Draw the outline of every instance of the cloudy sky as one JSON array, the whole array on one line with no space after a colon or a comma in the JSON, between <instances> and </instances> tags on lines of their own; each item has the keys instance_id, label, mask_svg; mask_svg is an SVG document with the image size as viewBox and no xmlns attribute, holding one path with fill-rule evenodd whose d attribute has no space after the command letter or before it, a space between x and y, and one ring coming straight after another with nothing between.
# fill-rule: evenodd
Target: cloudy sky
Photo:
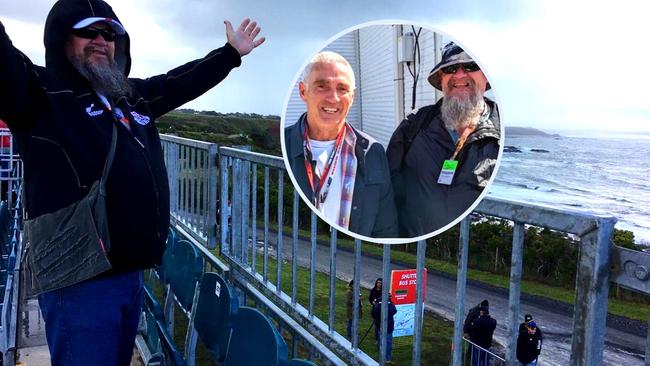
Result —
<instances>
[{"instance_id":1,"label":"cloudy sky","mask_svg":"<svg viewBox=\"0 0 650 366\"><path fill-rule=\"evenodd\" d=\"M250 112L280 115L295 75L306 60L339 32L362 23L384 19L407 23L416 23L451 35L478 57L497 92L505 124L536 127L549 130L641 132L650 135L650 71L650 50L647 39L650 34L650 4L646 1L527 1L503 0L478 2L467 0L363 1L335 0L316 2L292 0L285 1L185 0L114 0L110 2L131 36L133 61L132 76L144 77L164 72L182 63L201 56L225 42L224 19L237 23L246 16L259 22L268 41L244 59L242 66L234 71L224 82L205 95L185 105L190 108L223 112ZM39 65L44 63L44 51L42 43L43 25L53 0L1 0L0 17L15 45Z\"/></svg>"}]
</instances>

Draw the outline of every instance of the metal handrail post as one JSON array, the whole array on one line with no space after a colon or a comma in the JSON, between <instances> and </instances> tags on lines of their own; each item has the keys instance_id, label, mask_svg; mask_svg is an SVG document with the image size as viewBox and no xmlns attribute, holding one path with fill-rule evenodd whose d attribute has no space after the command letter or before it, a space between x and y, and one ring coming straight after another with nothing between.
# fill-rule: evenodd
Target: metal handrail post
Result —
<instances>
[{"instance_id":1,"label":"metal handrail post","mask_svg":"<svg viewBox=\"0 0 650 366\"><path fill-rule=\"evenodd\" d=\"M208 180L207 184L208 188L208 204L207 233L207 248L211 249L215 249L217 244L217 202L218 170L219 166L218 155L218 144L211 144L208 149L208 155L207 159L208 163Z\"/></svg>"},{"instance_id":2,"label":"metal handrail post","mask_svg":"<svg viewBox=\"0 0 650 366\"><path fill-rule=\"evenodd\" d=\"M525 228L523 224L519 223L515 223L513 231L510 278L509 293L509 306L507 318L507 355L506 359L509 366L515 366L519 364L516 358L516 353L518 322L520 311L520 293L522 272L523 260L523 249L525 233Z\"/></svg>"},{"instance_id":3,"label":"metal handrail post","mask_svg":"<svg viewBox=\"0 0 650 366\"><path fill-rule=\"evenodd\" d=\"M417 282L416 287L416 301L415 306L414 329L413 350L412 365L417 366L421 364L421 345L422 335L424 304L424 286L425 282L424 273L424 269L426 254L426 241L422 240L417 242L417 252L416 275Z\"/></svg>"},{"instance_id":4,"label":"metal handrail post","mask_svg":"<svg viewBox=\"0 0 650 366\"><path fill-rule=\"evenodd\" d=\"M579 260L576 281L576 292L574 310L574 321L570 365L596 366L602 363L606 325L609 284L611 242L616 218L598 218L596 227L581 236Z\"/></svg>"},{"instance_id":5,"label":"metal handrail post","mask_svg":"<svg viewBox=\"0 0 650 366\"><path fill-rule=\"evenodd\" d=\"M454 329L452 366L462 366L462 353L463 331L463 325L465 302L465 297L467 274L467 268L469 241L470 220L468 216L461 221L459 243L456 288L456 299L455 306Z\"/></svg>"}]
</instances>

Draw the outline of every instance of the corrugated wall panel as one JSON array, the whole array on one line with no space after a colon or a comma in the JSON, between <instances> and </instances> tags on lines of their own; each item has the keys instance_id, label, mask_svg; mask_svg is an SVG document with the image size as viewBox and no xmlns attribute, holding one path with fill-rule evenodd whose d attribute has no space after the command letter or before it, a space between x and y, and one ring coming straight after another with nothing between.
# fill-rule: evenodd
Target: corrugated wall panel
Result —
<instances>
[{"instance_id":1,"label":"corrugated wall panel","mask_svg":"<svg viewBox=\"0 0 650 366\"><path fill-rule=\"evenodd\" d=\"M361 84L362 88L361 103L362 129L386 147L396 125L395 68L395 56L394 27L389 25L378 25L362 28L359 32Z\"/></svg>"},{"instance_id":2,"label":"corrugated wall panel","mask_svg":"<svg viewBox=\"0 0 650 366\"><path fill-rule=\"evenodd\" d=\"M358 31L353 31L339 38L323 49L323 51L331 51L339 53L350 63L354 70L355 74L357 89L353 103L348 114L348 120L353 126L358 127L360 126L361 115L360 94L358 86L360 82L359 79L359 63L358 40ZM300 98L298 90L298 85L296 84L293 89L290 99L288 103L284 122L286 126L294 124L297 120L306 110L305 104Z\"/></svg>"}]
</instances>

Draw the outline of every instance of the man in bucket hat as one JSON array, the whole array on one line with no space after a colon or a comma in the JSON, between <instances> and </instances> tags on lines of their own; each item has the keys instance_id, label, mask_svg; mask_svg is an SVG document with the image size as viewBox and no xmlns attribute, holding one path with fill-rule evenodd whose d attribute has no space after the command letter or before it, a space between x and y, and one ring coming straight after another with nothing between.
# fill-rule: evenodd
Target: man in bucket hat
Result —
<instances>
[{"instance_id":1,"label":"man in bucket hat","mask_svg":"<svg viewBox=\"0 0 650 366\"><path fill-rule=\"evenodd\" d=\"M447 225L469 209L487 185L495 166L499 148L500 129L497 104L485 97L484 92L490 88L490 84L480 68L462 48L452 42L444 47L441 61L431 70L428 80L431 85L442 92L444 96L436 104L421 108L410 115L401 123L392 135L387 151L398 213L401 237L415 237L430 233Z\"/></svg>"},{"instance_id":2,"label":"man in bucket hat","mask_svg":"<svg viewBox=\"0 0 650 366\"><path fill-rule=\"evenodd\" d=\"M129 365L142 306L143 270L161 263L170 220L168 181L155 119L204 93L222 81L232 69L241 64L241 58L263 42L264 38L255 39L261 29L247 19L236 30L226 21L227 43L201 58L178 67L164 74L145 79L128 78L131 63L129 34L109 5L101 0L59 0L53 6L47 18L44 37L46 67L37 66L14 47L0 22L0 116L12 130L17 148L24 163L24 184L26 216L31 220L63 210L81 201L101 177L113 141L114 155L105 182L106 208L103 213L111 243L87 229L62 233L56 249L39 250L27 240L26 262L29 269L42 260L55 264L44 266L51 276L40 276L35 270L26 282L50 281L45 291L38 291L52 365ZM103 263L109 262L111 268L99 274L79 277L78 263L90 263L72 249L97 237L94 255L101 249ZM72 284L62 281L74 276Z\"/></svg>"}]
</instances>

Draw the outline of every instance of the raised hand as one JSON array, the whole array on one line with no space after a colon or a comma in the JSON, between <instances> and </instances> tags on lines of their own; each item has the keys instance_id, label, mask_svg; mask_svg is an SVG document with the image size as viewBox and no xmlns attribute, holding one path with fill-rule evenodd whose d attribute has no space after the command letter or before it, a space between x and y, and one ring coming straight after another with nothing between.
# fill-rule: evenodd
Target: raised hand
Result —
<instances>
[{"instance_id":1,"label":"raised hand","mask_svg":"<svg viewBox=\"0 0 650 366\"><path fill-rule=\"evenodd\" d=\"M224 21L226 28L227 41L237 50L242 57L250 53L255 48L262 44L265 40L265 36L255 40L261 29L256 22L246 18L242 22L236 30L234 30L231 24L228 20Z\"/></svg>"}]
</instances>

